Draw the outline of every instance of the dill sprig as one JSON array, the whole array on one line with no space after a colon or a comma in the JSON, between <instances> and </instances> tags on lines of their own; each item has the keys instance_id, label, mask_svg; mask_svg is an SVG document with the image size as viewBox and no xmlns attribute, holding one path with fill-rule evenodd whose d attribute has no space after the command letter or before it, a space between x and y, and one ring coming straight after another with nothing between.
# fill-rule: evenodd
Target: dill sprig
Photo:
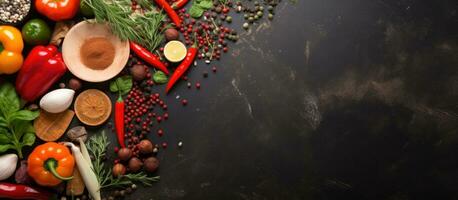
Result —
<instances>
[{"instance_id":1,"label":"dill sprig","mask_svg":"<svg viewBox=\"0 0 458 200\"><path fill-rule=\"evenodd\" d=\"M111 28L114 34L118 36L122 40L128 40L133 41L143 46L152 52L161 44L164 39L162 32L161 26L166 16L165 14L156 10L152 3L147 0L142 0L138 1L139 5L141 6L142 12L133 12L131 8L132 4L131 0L83 0L86 4L92 8L94 12L96 22L107 22Z\"/></svg>"},{"instance_id":2,"label":"dill sprig","mask_svg":"<svg viewBox=\"0 0 458 200\"><path fill-rule=\"evenodd\" d=\"M160 178L159 176L151 177L147 176L144 172L127 174L115 178L112 176L112 172L111 168L106 169L103 159L106 155L106 151L109 144L106 134L103 131L101 134L93 136L90 138L86 145L88 150L93 158L94 158L93 163L94 171L100 184L101 188L106 188L113 187L118 188L132 185L134 183L141 183L147 186L151 186L153 182L157 182Z\"/></svg>"}]
</instances>

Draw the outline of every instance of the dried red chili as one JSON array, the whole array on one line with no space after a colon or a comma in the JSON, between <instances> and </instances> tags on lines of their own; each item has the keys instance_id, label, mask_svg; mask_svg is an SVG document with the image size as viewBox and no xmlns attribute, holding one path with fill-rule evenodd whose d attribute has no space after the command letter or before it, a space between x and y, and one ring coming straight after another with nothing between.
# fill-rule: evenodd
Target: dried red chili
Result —
<instances>
[{"instance_id":1,"label":"dried red chili","mask_svg":"<svg viewBox=\"0 0 458 200\"><path fill-rule=\"evenodd\" d=\"M168 76L169 72L167 68L164 63L161 62L158 57L147 50L141 46L134 42L130 41L129 44L130 44L130 48L136 55L149 64L158 69L162 71L166 74L167 74Z\"/></svg>"},{"instance_id":2,"label":"dried red chili","mask_svg":"<svg viewBox=\"0 0 458 200\"><path fill-rule=\"evenodd\" d=\"M180 18L173 8L168 4L166 0L155 0L156 3L163 9L164 9L172 21L178 27L182 26L181 25L181 20Z\"/></svg>"},{"instance_id":3,"label":"dried red chili","mask_svg":"<svg viewBox=\"0 0 458 200\"><path fill-rule=\"evenodd\" d=\"M125 147L124 128L124 114L125 104L121 96L120 96L116 102L115 105L115 127L117 135L119 145L123 148Z\"/></svg>"},{"instance_id":4,"label":"dried red chili","mask_svg":"<svg viewBox=\"0 0 458 200\"><path fill-rule=\"evenodd\" d=\"M174 2L171 6L173 9L177 9L181 8L187 4L188 0L178 0Z\"/></svg>"},{"instance_id":5,"label":"dried red chili","mask_svg":"<svg viewBox=\"0 0 458 200\"><path fill-rule=\"evenodd\" d=\"M167 94L174 85L183 75L188 69L193 62L198 51L197 44L198 43L194 43L188 50L187 54L184 60L177 68L174 72L166 86L166 92Z\"/></svg>"}]
</instances>

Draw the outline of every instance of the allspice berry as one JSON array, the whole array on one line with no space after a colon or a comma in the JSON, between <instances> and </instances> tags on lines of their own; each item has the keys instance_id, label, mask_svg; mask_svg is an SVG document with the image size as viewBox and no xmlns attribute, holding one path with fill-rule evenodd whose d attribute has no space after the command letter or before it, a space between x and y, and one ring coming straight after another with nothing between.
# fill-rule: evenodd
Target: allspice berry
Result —
<instances>
[{"instance_id":1,"label":"allspice berry","mask_svg":"<svg viewBox=\"0 0 458 200\"><path fill-rule=\"evenodd\" d=\"M151 173L156 171L159 166L159 160L157 158L153 157L148 157L150 158L145 159L144 164L144 168L146 171Z\"/></svg>"},{"instance_id":2,"label":"allspice berry","mask_svg":"<svg viewBox=\"0 0 458 200\"><path fill-rule=\"evenodd\" d=\"M119 148L118 154L118 158L123 161L126 161L130 159L132 155L132 153L131 149L127 148L121 148L120 150Z\"/></svg>"},{"instance_id":3,"label":"allspice berry","mask_svg":"<svg viewBox=\"0 0 458 200\"><path fill-rule=\"evenodd\" d=\"M141 81L145 79L146 77L146 70L144 65L136 64L130 68L130 72L132 76L132 78L136 81Z\"/></svg>"},{"instance_id":4,"label":"allspice berry","mask_svg":"<svg viewBox=\"0 0 458 200\"><path fill-rule=\"evenodd\" d=\"M119 163L117 165L116 163L113 167L112 172L114 177L117 177L125 174L126 173L126 169L125 166Z\"/></svg>"}]
</instances>

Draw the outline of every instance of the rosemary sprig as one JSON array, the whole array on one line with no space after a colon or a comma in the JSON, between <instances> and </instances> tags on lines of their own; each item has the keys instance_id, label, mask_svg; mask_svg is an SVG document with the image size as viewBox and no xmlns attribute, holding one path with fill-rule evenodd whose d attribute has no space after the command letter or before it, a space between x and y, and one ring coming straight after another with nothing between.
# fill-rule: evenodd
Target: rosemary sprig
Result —
<instances>
[{"instance_id":1,"label":"rosemary sprig","mask_svg":"<svg viewBox=\"0 0 458 200\"><path fill-rule=\"evenodd\" d=\"M91 155L94 159L93 164L95 173L100 184L101 188L117 187L118 188L132 185L134 183L141 183L149 187L154 182L159 181L160 177L158 176L153 177L149 177L143 172L132 174L123 175L116 178L112 177L112 171L109 167L108 169L104 166L103 157L105 157L107 148L109 144L106 134L103 131L101 134L97 135L91 137L87 143L87 148Z\"/></svg>"},{"instance_id":2,"label":"rosemary sprig","mask_svg":"<svg viewBox=\"0 0 458 200\"><path fill-rule=\"evenodd\" d=\"M131 8L132 4L131 0L83 0L86 4L92 8L94 12L96 22L107 22L116 35L123 40L130 40L142 45L149 50L153 51L161 44L164 39L162 32L161 26L166 16L162 12L158 12L148 0L143 0L137 1L142 8L142 12L134 12Z\"/></svg>"}]
</instances>

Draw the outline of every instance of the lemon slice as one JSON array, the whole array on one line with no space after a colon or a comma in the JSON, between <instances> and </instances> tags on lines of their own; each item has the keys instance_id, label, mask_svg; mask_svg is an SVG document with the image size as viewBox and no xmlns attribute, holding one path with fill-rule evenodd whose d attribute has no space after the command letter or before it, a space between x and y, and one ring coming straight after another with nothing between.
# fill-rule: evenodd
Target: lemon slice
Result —
<instances>
[{"instance_id":1,"label":"lemon slice","mask_svg":"<svg viewBox=\"0 0 458 200\"><path fill-rule=\"evenodd\" d=\"M179 62L183 60L186 56L187 52L187 50L185 46L182 42L175 40L174 40L167 43L164 48L164 54L167 60L168 60L171 62Z\"/></svg>"}]
</instances>

